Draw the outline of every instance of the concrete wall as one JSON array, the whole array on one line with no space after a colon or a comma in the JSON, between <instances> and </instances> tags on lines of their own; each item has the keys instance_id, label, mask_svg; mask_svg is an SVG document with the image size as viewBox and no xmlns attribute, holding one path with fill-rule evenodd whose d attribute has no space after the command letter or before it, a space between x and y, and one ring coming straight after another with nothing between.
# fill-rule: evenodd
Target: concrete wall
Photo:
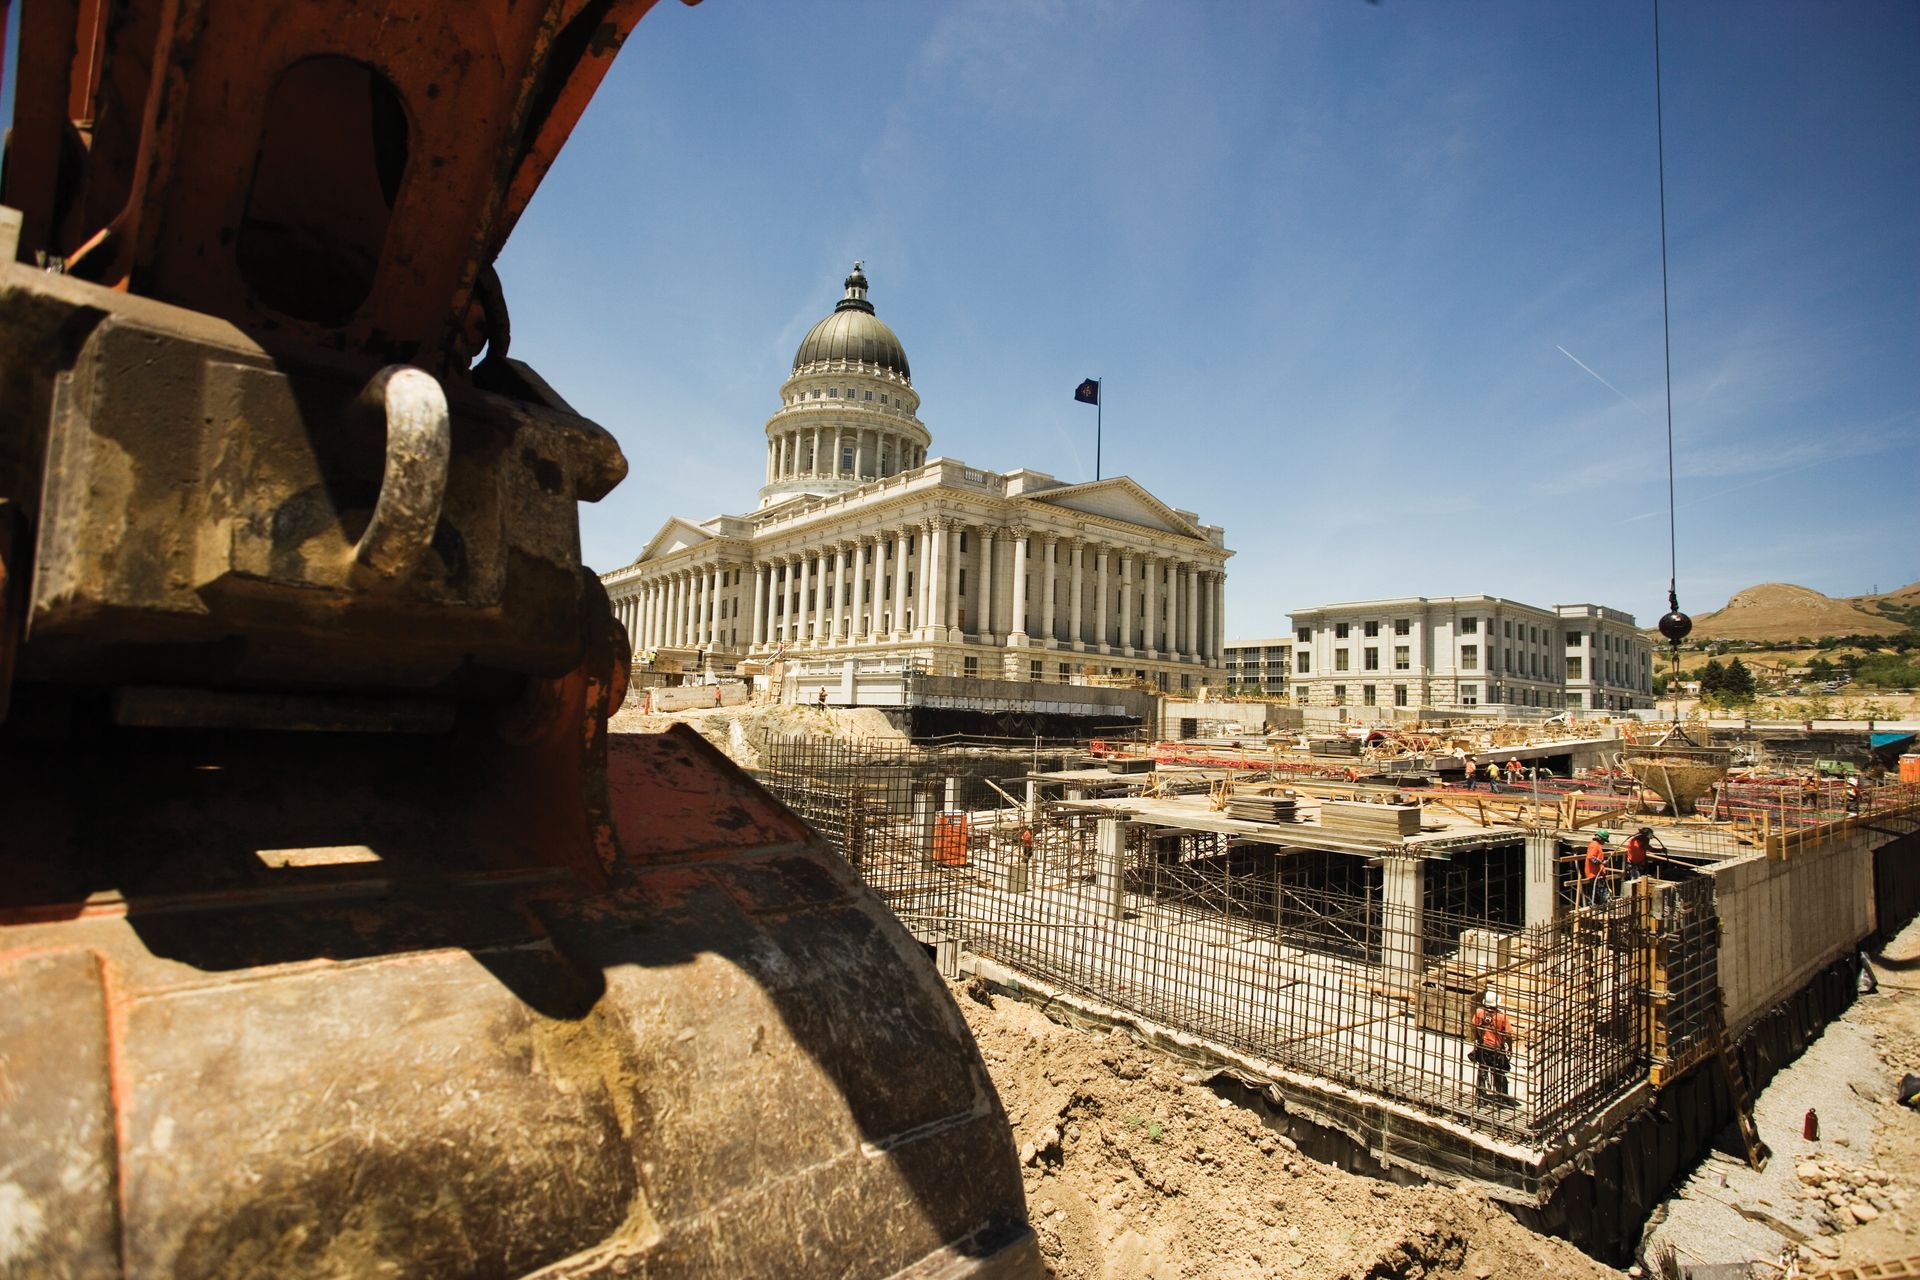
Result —
<instances>
[{"instance_id":1,"label":"concrete wall","mask_svg":"<svg viewBox=\"0 0 1920 1280\"><path fill-rule=\"evenodd\" d=\"M1714 868L1717 910L1721 923L1720 975L1730 1027L1736 1031L1794 992L1830 962L1851 953L1874 928L1872 845L1885 842L1886 836L1856 830L1819 849L1796 851L1785 860L1770 860L1758 855Z\"/></svg>"},{"instance_id":2,"label":"concrete wall","mask_svg":"<svg viewBox=\"0 0 1920 1280\"><path fill-rule=\"evenodd\" d=\"M1167 699L1162 702L1159 735L1166 740L1179 739L1180 720L1190 719L1205 723L1234 725L1239 733L1262 734L1270 727L1298 729L1303 721L1302 709L1269 702L1207 702Z\"/></svg>"},{"instance_id":3,"label":"concrete wall","mask_svg":"<svg viewBox=\"0 0 1920 1280\"><path fill-rule=\"evenodd\" d=\"M730 682L712 685L690 685L652 688L646 691L644 710L650 713L662 713L699 707L743 705L750 700L750 690L745 683Z\"/></svg>"}]
</instances>

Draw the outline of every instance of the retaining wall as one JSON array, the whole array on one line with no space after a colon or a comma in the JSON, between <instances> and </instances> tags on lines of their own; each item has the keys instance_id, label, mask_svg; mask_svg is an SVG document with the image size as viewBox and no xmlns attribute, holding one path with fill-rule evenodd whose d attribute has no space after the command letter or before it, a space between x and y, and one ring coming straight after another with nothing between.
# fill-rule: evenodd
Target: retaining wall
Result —
<instances>
[{"instance_id":1,"label":"retaining wall","mask_svg":"<svg viewBox=\"0 0 1920 1280\"><path fill-rule=\"evenodd\" d=\"M1798 849L1782 860L1759 855L1714 867L1716 909L1721 923L1719 969L1728 1026L1737 1035L1757 1017L1804 987L1822 968L1854 953L1875 928L1873 844L1886 842L1887 836L1857 829L1818 847Z\"/></svg>"}]
</instances>

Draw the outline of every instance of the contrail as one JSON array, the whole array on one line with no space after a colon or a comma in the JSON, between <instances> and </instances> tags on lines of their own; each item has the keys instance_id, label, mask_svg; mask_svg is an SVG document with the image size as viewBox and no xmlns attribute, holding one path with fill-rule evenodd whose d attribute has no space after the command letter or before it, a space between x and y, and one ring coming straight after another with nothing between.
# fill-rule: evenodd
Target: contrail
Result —
<instances>
[{"instance_id":1,"label":"contrail","mask_svg":"<svg viewBox=\"0 0 1920 1280\"><path fill-rule=\"evenodd\" d=\"M1647 412L1642 407L1599 374L1564 348L1556 343L1556 349L1634 408L1643 413Z\"/></svg>"}]
</instances>

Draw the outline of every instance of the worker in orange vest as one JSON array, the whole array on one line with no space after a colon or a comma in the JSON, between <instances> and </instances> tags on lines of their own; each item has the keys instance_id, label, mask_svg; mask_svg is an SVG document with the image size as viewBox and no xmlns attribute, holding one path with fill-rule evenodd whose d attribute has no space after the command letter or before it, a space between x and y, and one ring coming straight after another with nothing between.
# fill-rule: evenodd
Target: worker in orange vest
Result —
<instances>
[{"instance_id":1,"label":"worker in orange vest","mask_svg":"<svg viewBox=\"0 0 1920 1280\"><path fill-rule=\"evenodd\" d=\"M1666 848L1654 835L1650 827L1644 826L1628 839L1625 848L1625 860L1626 866L1624 882L1631 883L1645 873L1649 851L1667 852Z\"/></svg>"},{"instance_id":2,"label":"worker in orange vest","mask_svg":"<svg viewBox=\"0 0 1920 1280\"><path fill-rule=\"evenodd\" d=\"M1476 1064L1476 1094L1481 1101L1504 1105L1511 1102L1508 1087L1508 1074L1511 1064L1508 1050L1512 1039L1512 1021L1500 1008L1497 994L1490 988L1484 995L1481 1007L1475 1010L1471 1019L1471 1033L1474 1046L1468 1057Z\"/></svg>"},{"instance_id":3,"label":"worker in orange vest","mask_svg":"<svg viewBox=\"0 0 1920 1280\"><path fill-rule=\"evenodd\" d=\"M1607 862L1609 834L1603 830L1594 834L1587 848L1582 870L1583 896L1589 906L1605 906L1610 899L1611 892L1607 874Z\"/></svg>"}]
</instances>

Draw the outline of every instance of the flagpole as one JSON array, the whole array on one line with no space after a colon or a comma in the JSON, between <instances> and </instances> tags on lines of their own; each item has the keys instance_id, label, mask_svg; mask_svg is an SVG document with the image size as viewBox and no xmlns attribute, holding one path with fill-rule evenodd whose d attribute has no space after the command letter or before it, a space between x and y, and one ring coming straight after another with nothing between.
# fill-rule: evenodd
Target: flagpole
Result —
<instances>
[{"instance_id":1,"label":"flagpole","mask_svg":"<svg viewBox=\"0 0 1920 1280\"><path fill-rule=\"evenodd\" d=\"M1104 386L1103 379L1096 377L1096 482L1101 478L1101 454L1102 426L1104 399Z\"/></svg>"}]
</instances>

